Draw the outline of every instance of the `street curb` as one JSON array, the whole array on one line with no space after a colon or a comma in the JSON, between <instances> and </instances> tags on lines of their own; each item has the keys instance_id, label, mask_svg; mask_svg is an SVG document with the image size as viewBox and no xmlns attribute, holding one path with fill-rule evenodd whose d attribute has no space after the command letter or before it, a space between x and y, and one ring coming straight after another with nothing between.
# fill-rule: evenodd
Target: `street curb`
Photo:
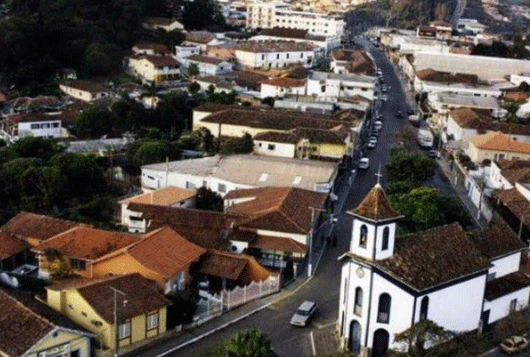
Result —
<instances>
[{"instance_id":1,"label":"street curb","mask_svg":"<svg viewBox=\"0 0 530 357\"><path fill-rule=\"evenodd\" d=\"M238 317L218 327L204 333L196 337L181 344L171 348L164 352L155 356L156 357L163 357L182 348L194 343L200 340L224 329L258 312L267 308L272 305L281 301L286 298L291 296L295 293L302 287L310 281L311 281L313 276L309 277L297 287L292 291L290 291L283 296L281 296L274 300L249 312Z\"/></svg>"}]
</instances>

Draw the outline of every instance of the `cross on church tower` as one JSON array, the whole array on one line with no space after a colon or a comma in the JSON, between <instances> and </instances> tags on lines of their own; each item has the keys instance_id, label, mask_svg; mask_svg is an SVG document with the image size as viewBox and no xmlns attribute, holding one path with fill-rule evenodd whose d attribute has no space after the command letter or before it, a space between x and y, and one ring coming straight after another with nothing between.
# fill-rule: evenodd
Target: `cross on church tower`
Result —
<instances>
[{"instance_id":1,"label":"cross on church tower","mask_svg":"<svg viewBox=\"0 0 530 357\"><path fill-rule=\"evenodd\" d=\"M381 165L379 162L379 168L376 174L375 174L377 177L377 185L381 186L380 185L380 179L383 175L381 173Z\"/></svg>"}]
</instances>

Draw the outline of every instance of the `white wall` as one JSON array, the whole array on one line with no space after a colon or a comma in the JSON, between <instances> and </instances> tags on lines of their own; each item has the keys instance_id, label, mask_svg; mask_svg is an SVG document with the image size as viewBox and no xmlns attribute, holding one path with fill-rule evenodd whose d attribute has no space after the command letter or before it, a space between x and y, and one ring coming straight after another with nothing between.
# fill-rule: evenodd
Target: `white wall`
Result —
<instances>
[{"instance_id":1,"label":"white wall","mask_svg":"<svg viewBox=\"0 0 530 357\"><path fill-rule=\"evenodd\" d=\"M294 158L296 154L296 145L289 143L280 143L257 140L254 140L254 152L261 155L268 156Z\"/></svg>"},{"instance_id":2,"label":"white wall","mask_svg":"<svg viewBox=\"0 0 530 357\"><path fill-rule=\"evenodd\" d=\"M283 232L274 231L259 229L255 232L259 235L270 236L286 238L290 238L298 242L303 244L307 244L308 239L308 235L304 234L289 233Z\"/></svg>"},{"instance_id":3,"label":"white wall","mask_svg":"<svg viewBox=\"0 0 530 357\"><path fill-rule=\"evenodd\" d=\"M488 274L495 273L496 278L498 278L511 273L518 271L519 269L521 258L521 252L516 252L518 253L511 254L505 257L491 261L492 267L488 270Z\"/></svg>"},{"instance_id":4,"label":"white wall","mask_svg":"<svg viewBox=\"0 0 530 357\"><path fill-rule=\"evenodd\" d=\"M308 68L312 67L316 56L315 51L301 51L279 52L267 52L259 53L236 50L235 55L237 62L242 66L252 68L262 68L266 69L273 68L283 68L295 64L300 64L305 67Z\"/></svg>"},{"instance_id":5,"label":"white wall","mask_svg":"<svg viewBox=\"0 0 530 357\"><path fill-rule=\"evenodd\" d=\"M186 58L192 55L199 55L200 53L200 47L198 46L175 46L176 52L176 57L179 58Z\"/></svg>"},{"instance_id":6,"label":"white wall","mask_svg":"<svg viewBox=\"0 0 530 357\"><path fill-rule=\"evenodd\" d=\"M74 98L82 100L88 102L102 98L104 98L110 96L110 92L101 92L93 93L75 88L65 85L61 84L60 89L66 94Z\"/></svg>"},{"instance_id":7,"label":"white wall","mask_svg":"<svg viewBox=\"0 0 530 357\"><path fill-rule=\"evenodd\" d=\"M22 137L29 136L39 137L43 137L50 138L48 137L58 138L62 136L61 120L56 120L52 121L48 121L22 122L18 123L18 136Z\"/></svg>"},{"instance_id":8,"label":"white wall","mask_svg":"<svg viewBox=\"0 0 530 357\"><path fill-rule=\"evenodd\" d=\"M282 97L287 94L294 95L299 95L303 96L306 92L306 86L296 87L285 87L277 86L269 84L262 83L261 86L261 91L260 91L262 99L268 97Z\"/></svg>"},{"instance_id":9,"label":"white wall","mask_svg":"<svg viewBox=\"0 0 530 357\"><path fill-rule=\"evenodd\" d=\"M490 310L489 323L493 322L506 316L510 313L510 303L513 299L517 299L517 305L516 309L519 310L527 306L528 304L530 292L530 286L520 290L506 295L492 301L485 301L484 306L484 311Z\"/></svg>"}]
</instances>

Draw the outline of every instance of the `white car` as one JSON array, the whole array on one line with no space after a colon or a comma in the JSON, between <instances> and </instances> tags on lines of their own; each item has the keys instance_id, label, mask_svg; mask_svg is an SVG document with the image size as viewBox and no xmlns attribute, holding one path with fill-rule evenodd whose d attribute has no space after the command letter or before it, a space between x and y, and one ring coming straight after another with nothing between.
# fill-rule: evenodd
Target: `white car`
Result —
<instances>
[{"instance_id":1,"label":"white car","mask_svg":"<svg viewBox=\"0 0 530 357\"><path fill-rule=\"evenodd\" d=\"M382 95L381 99L386 102L388 98L386 94Z\"/></svg>"},{"instance_id":2,"label":"white car","mask_svg":"<svg viewBox=\"0 0 530 357\"><path fill-rule=\"evenodd\" d=\"M296 326L306 326L309 319L313 316L317 309L316 303L309 301L304 301L297 310L291 319L289 324Z\"/></svg>"},{"instance_id":3,"label":"white car","mask_svg":"<svg viewBox=\"0 0 530 357\"><path fill-rule=\"evenodd\" d=\"M372 149L376 147L377 142L377 138L372 136L372 138L371 136L367 145L367 147Z\"/></svg>"},{"instance_id":4,"label":"white car","mask_svg":"<svg viewBox=\"0 0 530 357\"><path fill-rule=\"evenodd\" d=\"M380 121L375 121L374 124L374 128L379 131L380 130L382 129L382 122Z\"/></svg>"},{"instance_id":5,"label":"white car","mask_svg":"<svg viewBox=\"0 0 530 357\"><path fill-rule=\"evenodd\" d=\"M368 169L369 165L369 158L361 158L359 162L358 167L360 169Z\"/></svg>"}]
</instances>

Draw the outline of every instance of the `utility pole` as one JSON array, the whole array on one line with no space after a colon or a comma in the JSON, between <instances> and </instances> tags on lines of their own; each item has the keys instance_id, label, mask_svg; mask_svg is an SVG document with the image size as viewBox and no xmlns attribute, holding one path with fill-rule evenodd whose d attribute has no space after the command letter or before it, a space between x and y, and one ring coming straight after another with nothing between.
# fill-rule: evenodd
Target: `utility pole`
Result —
<instances>
[{"instance_id":1,"label":"utility pole","mask_svg":"<svg viewBox=\"0 0 530 357\"><path fill-rule=\"evenodd\" d=\"M318 212L322 212L326 211L323 209L312 207L308 207L311 211L311 222L309 238L308 260L308 276L309 278L312 274L312 248L314 231L314 227L315 211Z\"/></svg>"},{"instance_id":2,"label":"utility pole","mask_svg":"<svg viewBox=\"0 0 530 357\"><path fill-rule=\"evenodd\" d=\"M125 293L113 287L109 287L112 291L113 289L114 316L115 333L114 350L114 357L118 357L119 339L119 330L118 322L117 301L117 294L119 294L125 297L126 295ZM123 301L124 305L128 302L125 300Z\"/></svg>"}]
</instances>

